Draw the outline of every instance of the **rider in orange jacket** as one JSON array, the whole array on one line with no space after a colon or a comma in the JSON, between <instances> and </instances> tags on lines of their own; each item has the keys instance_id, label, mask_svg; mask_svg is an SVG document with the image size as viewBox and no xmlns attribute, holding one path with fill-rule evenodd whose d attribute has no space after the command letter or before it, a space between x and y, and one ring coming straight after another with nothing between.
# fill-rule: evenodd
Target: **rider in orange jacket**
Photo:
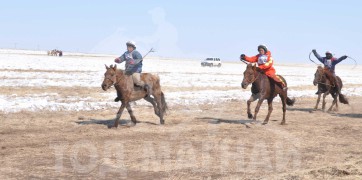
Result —
<instances>
[{"instance_id":1,"label":"rider in orange jacket","mask_svg":"<svg viewBox=\"0 0 362 180\"><path fill-rule=\"evenodd\" d=\"M259 54L255 56L249 57L244 54L241 54L240 59L243 60L247 61L251 63L258 63L258 66L265 74L276 82L285 90L287 89L286 85L283 80L279 78L276 74L276 72L273 66L273 59L270 52L265 45L259 45L258 48Z\"/></svg>"}]
</instances>

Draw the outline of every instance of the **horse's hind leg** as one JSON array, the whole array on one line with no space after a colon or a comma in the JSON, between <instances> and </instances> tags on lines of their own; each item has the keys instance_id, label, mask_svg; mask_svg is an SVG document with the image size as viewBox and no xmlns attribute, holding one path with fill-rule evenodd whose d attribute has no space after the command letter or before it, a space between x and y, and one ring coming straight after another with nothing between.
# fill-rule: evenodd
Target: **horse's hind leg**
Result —
<instances>
[{"instance_id":1,"label":"horse's hind leg","mask_svg":"<svg viewBox=\"0 0 362 180\"><path fill-rule=\"evenodd\" d=\"M154 98L148 96L145 98L144 99L149 102L153 105L154 111L157 116L160 116L160 113L159 115L160 110L158 108Z\"/></svg>"},{"instance_id":2,"label":"horse's hind leg","mask_svg":"<svg viewBox=\"0 0 362 180\"><path fill-rule=\"evenodd\" d=\"M314 108L316 111L318 108L318 106L320 102L321 94L323 93L318 93L318 98L316 104Z\"/></svg>"},{"instance_id":3,"label":"horse's hind leg","mask_svg":"<svg viewBox=\"0 0 362 180\"><path fill-rule=\"evenodd\" d=\"M163 119L164 113L162 109L163 109L162 107L164 106L162 102L162 94L160 93L158 93L154 95L156 103L157 103L157 108L159 113L158 117L159 115L160 120L160 124L164 124L164 117ZM156 113L156 110L155 111Z\"/></svg>"},{"instance_id":4,"label":"horse's hind leg","mask_svg":"<svg viewBox=\"0 0 362 180\"><path fill-rule=\"evenodd\" d=\"M129 114L131 118L131 120L133 124L133 126L136 125L137 121L136 117L134 116L133 111L129 103L127 103L126 107Z\"/></svg>"},{"instance_id":5,"label":"horse's hind leg","mask_svg":"<svg viewBox=\"0 0 362 180\"><path fill-rule=\"evenodd\" d=\"M328 112L332 111L333 107L337 102L337 95L335 94L333 95L332 93L333 100L332 104L328 110Z\"/></svg>"},{"instance_id":6,"label":"horse's hind leg","mask_svg":"<svg viewBox=\"0 0 362 180\"><path fill-rule=\"evenodd\" d=\"M336 94L336 100L335 107L336 105L335 110L336 111L338 111L339 107L338 106L338 102L339 94Z\"/></svg>"},{"instance_id":7,"label":"horse's hind leg","mask_svg":"<svg viewBox=\"0 0 362 180\"><path fill-rule=\"evenodd\" d=\"M282 96L281 95L282 104L283 108L282 106L283 110L283 118L281 124L281 125L285 125L286 123L286 116L285 118L286 114L286 97Z\"/></svg>"},{"instance_id":8,"label":"horse's hind leg","mask_svg":"<svg viewBox=\"0 0 362 180\"><path fill-rule=\"evenodd\" d=\"M272 103L273 99L268 99L268 113L266 118L263 123L264 125L268 123L270 116L273 110L273 108Z\"/></svg>"},{"instance_id":9,"label":"horse's hind leg","mask_svg":"<svg viewBox=\"0 0 362 180\"><path fill-rule=\"evenodd\" d=\"M325 100L326 96L330 93L327 92L325 93L324 93L323 97L322 108L323 112L325 110L326 102Z\"/></svg>"}]
</instances>

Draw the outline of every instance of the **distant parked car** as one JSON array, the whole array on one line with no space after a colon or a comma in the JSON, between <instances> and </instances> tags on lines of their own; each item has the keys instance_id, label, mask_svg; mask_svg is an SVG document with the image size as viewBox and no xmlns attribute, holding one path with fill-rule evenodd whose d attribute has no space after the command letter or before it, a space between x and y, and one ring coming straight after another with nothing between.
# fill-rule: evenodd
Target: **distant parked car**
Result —
<instances>
[{"instance_id":1,"label":"distant parked car","mask_svg":"<svg viewBox=\"0 0 362 180\"><path fill-rule=\"evenodd\" d=\"M220 58L207 58L201 62L201 66L203 67L207 66L212 67L216 66L217 67L221 67L222 64Z\"/></svg>"}]
</instances>

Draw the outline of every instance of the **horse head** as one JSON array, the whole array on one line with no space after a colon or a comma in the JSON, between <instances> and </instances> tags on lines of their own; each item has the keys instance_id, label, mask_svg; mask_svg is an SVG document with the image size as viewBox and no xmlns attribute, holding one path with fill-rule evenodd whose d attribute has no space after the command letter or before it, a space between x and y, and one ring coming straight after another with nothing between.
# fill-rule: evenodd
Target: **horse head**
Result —
<instances>
[{"instance_id":1,"label":"horse head","mask_svg":"<svg viewBox=\"0 0 362 180\"><path fill-rule=\"evenodd\" d=\"M243 80L241 84L242 88L245 89L256 80L256 72L257 68L256 65L248 64L245 71L244 72L244 76Z\"/></svg>"},{"instance_id":2,"label":"horse head","mask_svg":"<svg viewBox=\"0 0 362 180\"><path fill-rule=\"evenodd\" d=\"M117 78L116 74L117 70L117 65L112 65L109 67L106 65L105 64L106 70L106 71L104 75L104 78L103 82L101 86L104 91L106 91L107 90L117 82Z\"/></svg>"},{"instance_id":3,"label":"horse head","mask_svg":"<svg viewBox=\"0 0 362 180\"><path fill-rule=\"evenodd\" d=\"M323 67L319 66L318 67L315 73L313 82L314 86L315 86L323 80L324 72L324 71Z\"/></svg>"}]
</instances>

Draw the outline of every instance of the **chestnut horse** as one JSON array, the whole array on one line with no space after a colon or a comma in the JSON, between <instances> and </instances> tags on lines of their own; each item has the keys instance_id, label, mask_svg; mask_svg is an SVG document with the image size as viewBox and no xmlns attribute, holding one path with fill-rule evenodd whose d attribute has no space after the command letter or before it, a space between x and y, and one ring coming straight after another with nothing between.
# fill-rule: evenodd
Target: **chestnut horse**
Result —
<instances>
[{"instance_id":1,"label":"chestnut horse","mask_svg":"<svg viewBox=\"0 0 362 180\"><path fill-rule=\"evenodd\" d=\"M252 84L252 94L250 98L247 102L248 108L248 118L255 120L259 111L261 105L264 100L267 99L268 105L268 114L266 118L262 124L267 124L269 120L271 114L273 110L272 103L273 99L278 95L280 96L282 102L283 108L283 117L281 125L285 125L286 123L285 117L286 111L286 105L293 106L295 102L295 99L290 99L287 95L287 91L285 91L278 85L277 85L275 81L267 77L259 68L252 64L248 64L244 73L244 78L241 85L243 89L246 89L248 85ZM259 99L256 107L254 117L251 113L250 106L251 102L256 100ZM278 76L284 81L285 85L286 83L285 79L281 76Z\"/></svg>"},{"instance_id":2,"label":"chestnut horse","mask_svg":"<svg viewBox=\"0 0 362 180\"><path fill-rule=\"evenodd\" d=\"M322 110L325 110L326 101L325 100L326 96L330 94L333 98L333 100L332 104L328 110L329 111L331 111L334 105L336 105L336 111L338 111L338 106L337 97L339 97L339 101L344 104L349 104L348 100L347 99L341 92L343 85L342 81L341 81L340 77L336 76L339 89L335 89L337 88L327 79L325 72L327 70L320 66L319 65L316 71L313 83L316 87L318 84L318 97L317 102L314 109L318 109L318 107L322 93L323 97Z\"/></svg>"},{"instance_id":3,"label":"chestnut horse","mask_svg":"<svg viewBox=\"0 0 362 180\"><path fill-rule=\"evenodd\" d=\"M104 91L108 90L110 87L114 86L117 91L117 100L121 100L122 104L118 112L115 120L114 127L118 127L119 120L125 108L126 108L131 118L133 124L134 126L137 122L129 103L133 101L144 99L149 102L153 105L155 114L160 118L160 124L164 124L164 115L167 109L167 105L164 94L161 90L160 81L159 76L147 73L141 73L141 80L150 85L151 89L151 94L154 98L147 96L146 91L142 88L134 86L133 80L131 75L126 75L123 70L117 69L117 65L113 66L112 64L109 68L106 64L106 71L104 75L104 80L101 86Z\"/></svg>"}]
</instances>

